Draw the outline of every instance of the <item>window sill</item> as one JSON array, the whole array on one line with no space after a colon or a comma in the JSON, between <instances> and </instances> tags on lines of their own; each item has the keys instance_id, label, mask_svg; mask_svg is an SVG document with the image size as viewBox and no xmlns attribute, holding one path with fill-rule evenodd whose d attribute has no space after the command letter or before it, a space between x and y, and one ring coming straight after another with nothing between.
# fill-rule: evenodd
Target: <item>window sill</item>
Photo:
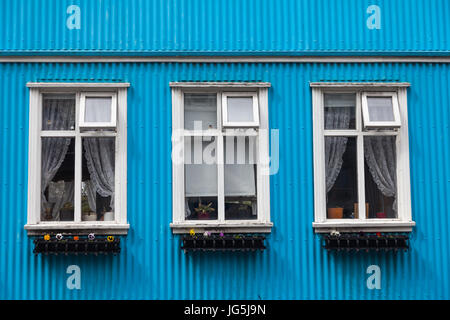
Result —
<instances>
[{"instance_id":1,"label":"window sill","mask_svg":"<svg viewBox=\"0 0 450 320\"><path fill-rule=\"evenodd\" d=\"M96 234L115 235L127 235L129 227L129 224L107 223L41 223L39 224L28 224L24 226L24 229L27 230L29 236L37 235L41 235L46 232L50 232L54 233L57 232L73 234L87 234L92 232Z\"/></svg>"},{"instance_id":2,"label":"window sill","mask_svg":"<svg viewBox=\"0 0 450 320\"><path fill-rule=\"evenodd\" d=\"M170 226L174 234L189 234L191 229L194 229L196 233L201 233L207 231L215 233L221 233L219 232L228 233L270 233L274 223L249 222L241 223L219 223L197 222L196 223L190 222L185 222L181 223L171 223Z\"/></svg>"},{"instance_id":3,"label":"window sill","mask_svg":"<svg viewBox=\"0 0 450 320\"><path fill-rule=\"evenodd\" d=\"M400 221L386 220L384 221L337 221L315 222L314 221L312 225L316 233L329 233L333 231L346 232L411 232L413 227L415 226L415 221Z\"/></svg>"}]
</instances>

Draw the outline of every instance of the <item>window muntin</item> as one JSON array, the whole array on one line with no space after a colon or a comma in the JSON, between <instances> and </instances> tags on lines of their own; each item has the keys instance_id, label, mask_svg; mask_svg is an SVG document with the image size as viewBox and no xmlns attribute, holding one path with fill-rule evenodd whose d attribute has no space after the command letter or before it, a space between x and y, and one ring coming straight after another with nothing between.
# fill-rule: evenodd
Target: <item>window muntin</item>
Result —
<instances>
[{"instance_id":1,"label":"window muntin","mask_svg":"<svg viewBox=\"0 0 450 320\"><path fill-rule=\"evenodd\" d=\"M409 160L406 97L406 88L400 88L384 93L388 96L395 95L399 105L399 117L402 125L395 130L365 130L362 111L363 96L379 96L380 92L371 87L366 90L361 89L362 85L353 89L345 83L341 86L332 84L325 86L313 83L313 90L314 144L314 173L315 221L313 225L317 232L328 232L328 230L338 230L349 231L354 229L376 231L409 231L415 224L411 219L410 187L409 182ZM349 158L348 155L349 140L354 138L356 147L356 163L352 165L357 174L356 181L353 174L338 172L336 180L344 179L346 184L350 180L357 190L351 198L342 196L336 198L344 201L342 213L337 211L337 217L342 214L342 218L335 219L328 216L328 208L335 207L336 196L332 195L334 184L327 192L327 175L331 176L326 167L330 155L335 155L337 163L344 167ZM353 93L356 97L355 129L346 129L326 128L325 123L326 112L325 94ZM347 139L346 148L325 146L330 137L340 140Z\"/></svg>"},{"instance_id":2,"label":"window muntin","mask_svg":"<svg viewBox=\"0 0 450 320\"><path fill-rule=\"evenodd\" d=\"M116 127L117 107L117 97L115 93L82 93L80 99L80 115L79 128L112 128Z\"/></svg>"},{"instance_id":3,"label":"window muntin","mask_svg":"<svg viewBox=\"0 0 450 320\"><path fill-rule=\"evenodd\" d=\"M38 88L41 84L32 84L30 91L30 141L28 208L28 222L25 227L31 235L50 230L62 230L76 226L80 229L103 229L113 233L124 234L128 228L126 221L126 185L121 183L120 179L126 182L126 89L121 86L114 90L109 86L105 86L105 91L95 95L107 97L118 96L119 118L113 131L98 130L94 128L88 132L82 131L76 119L80 119L81 95L91 95L82 89L89 89L90 84L64 84L62 88L42 84L42 88ZM108 151L102 150L90 166L93 171L88 168L85 147L88 139L103 141L108 140ZM118 203L115 209L102 207L98 199L105 196L104 191L99 195L98 188L89 188L89 182L93 181L94 170L99 176L96 183L104 189L109 187L112 191L104 202L110 204ZM109 157L112 171L102 176L107 167L104 157ZM90 207L87 195L94 189L98 193L91 196ZM93 213L88 219L85 213ZM98 161L103 161L100 167ZM97 205L97 211L92 209Z\"/></svg>"},{"instance_id":4,"label":"window muntin","mask_svg":"<svg viewBox=\"0 0 450 320\"><path fill-rule=\"evenodd\" d=\"M222 94L222 107L223 127L259 127L259 111L257 94L253 92L227 92Z\"/></svg>"},{"instance_id":5,"label":"window muntin","mask_svg":"<svg viewBox=\"0 0 450 320\"><path fill-rule=\"evenodd\" d=\"M397 94L393 92L364 92L362 95L362 110L364 127L368 129L375 128L397 128L401 126L401 122Z\"/></svg>"}]
</instances>

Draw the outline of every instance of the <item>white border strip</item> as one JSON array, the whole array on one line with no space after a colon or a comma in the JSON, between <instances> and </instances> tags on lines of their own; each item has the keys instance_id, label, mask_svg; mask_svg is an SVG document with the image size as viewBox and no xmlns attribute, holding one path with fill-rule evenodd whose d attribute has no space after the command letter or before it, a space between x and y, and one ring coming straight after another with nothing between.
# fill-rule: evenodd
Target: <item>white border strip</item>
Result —
<instances>
[{"instance_id":1,"label":"white border strip","mask_svg":"<svg viewBox=\"0 0 450 320\"><path fill-rule=\"evenodd\" d=\"M257 88L266 87L270 87L272 83L266 82L202 82L170 82L169 85L174 88L178 87L187 88L247 88L252 87Z\"/></svg>"},{"instance_id":2,"label":"white border strip","mask_svg":"<svg viewBox=\"0 0 450 320\"><path fill-rule=\"evenodd\" d=\"M58 82L28 82L26 87L33 88L59 88L57 89L66 88L125 88L130 87L130 83L103 83L99 82L93 83L80 83Z\"/></svg>"},{"instance_id":3,"label":"white border strip","mask_svg":"<svg viewBox=\"0 0 450 320\"><path fill-rule=\"evenodd\" d=\"M153 63L252 63L450 63L450 56L148 56L144 57L138 56L0 56L0 63L146 63L144 62Z\"/></svg>"},{"instance_id":4,"label":"white border strip","mask_svg":"<svg viewBox=\"0 0 450 320\"><path fill-rule=\"evenodd\" d=\"M334 88L350 87L353 88L366 88L373 87L380 88L393 87L397 88L404 87L410 87L410 83L406 82L311 82L309 87Z\"/></svg>"}]
</instances>

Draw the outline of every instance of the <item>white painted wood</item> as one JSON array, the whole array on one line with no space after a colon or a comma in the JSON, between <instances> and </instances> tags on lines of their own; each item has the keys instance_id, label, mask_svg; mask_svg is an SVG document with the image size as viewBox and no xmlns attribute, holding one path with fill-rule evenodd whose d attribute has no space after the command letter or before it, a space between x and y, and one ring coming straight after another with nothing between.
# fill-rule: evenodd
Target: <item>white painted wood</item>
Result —
<instances>
[{"instance_id":1,"label":"white painted wood","mask_svg":"<svg viewBox=\"0 0 450 320\"><path fill-rule=\"evenodd\" d=\"M169 82L170 87L194 88L196 89L213 88L239 88L243 89L248 88L271 87L271 84L267 82Z\"/></svg>"},{"instance_id":2,"label":"white painted wood","mask_svg":"<svg viewBox=\"0 0 450 320\"><path fill-rule=\"evenodd\" d=\"M313 112L314 166L314 221L313 226L317 232L329 232L335 230L346 232L351 231L364 231L409 232L416 223L412 221L411 212L411 205L408 138L407 107L406 95L408 85L402 84L396 88L392 83L391 87L398 90L399 117L401 120L401 128L395 131L391 130L377 131L363 131L362 114L363 97L366 84L355 84L354 91L357 95L356 112L356 130L324 130L324 114L323 93L331 87L337 90L346 90L353 88L349 85L336 83L325 86L319 85L312 85ZM366 219L365 192L364 149L364 136L384 135L397 136L397 192L398 214L397 219ZM357 138L358 201L359 207L358 219L333 219L327 220L326 211L325 160L324 136L349 136ZM374 84L372 89L379 90ZM386 83L378 85L385 87ZM387 94L392 96L392 92Z\"/></svg>"},{"instance_id":3,"label":"white painted wood","mask_svg":"<svg viewBox=\"0 0 450 320\"><path fill-rule=\"evenodd\" d=\"M368 129L377 128L375 129L384 128L399 128L401 125L401 121L400 117L398 101L396 92L362 92L362 114L364 122L363 124L364 128ZM375 121L370 119L368 103L368 97L373 96L391 97L392 101L394 120L392 121Z\"/></svg>"},{"instance_id":4,"label":"white painted wood","mask_svg":"<svg viewBox=\"0 0 450 320\"><path fill-rule=\"evenodd\" d=\"M76 82L72 83L68 82L28 82L26 87L33 88L53 88L57 90L69 88L78 89L96 89L100 88L104 89L109 88L117 89L118 88L129 87L131 83L90 83Z\"/></svg>"},{"instance_id":5,"label":"white painted wood","mask_svg":"<svg viewBox=\"0 0 450 320\"><path fill-rule=\"evenodd\" d=\"M268 158L268 135L261 136L261 129L268 129L268 91L266 86L250 93L257 98L259 94L261 125L260 130L244 128L238 129L226 129L222 126L224 90L229 89L221 83L219 87L207 88L210 92L217 92L217 120L218 125L217 129L201 131L184 130L184 105L183 92L194 92L201 93L204 88L203 83L195 83L197 87L183 87L172 84L172 150L180 140L176 133L180 132L181 137L204 136L214 136L217 140L218 204L218 220L185 221L184 165L173 162L172 168L173 184L173 221L171 225L174 233L188 233L191 228L198 228L204 225L211 227L220 226L227 232L233 232L244 227L253 232L257 230L267 230L262 232L270 232L271 225L270 220L270 201L269 176L262 176L260 165L257 169L257 197L258 215L257 220L225 220L224 163L224 138L232 136L252 136L257 138L258 159ZM235 90L244 88L236 85ZM184 142L180 145L184 150Z\"/></svg>"},{"instance_id":6,"label":"white painted wood","mask_svg":"<svg viewBox=\"0 0 450 320\"><path fill-rule=\"evenodd\" d=\"M222 92L222 125L225 129L225 127L240 127L238 128L247 127L259 127L259 121L260 123L259 114L259 105L258 101L257 92ZM254 121L248 122L233 122L228 120L228 97L252 97L253 103L253 117Z\"/></svg>"},{"instance_id":7,"label":"white painted wood","mask_svg":"<svg viewBox=\"0 0 450 320\"><path fill-rule=\"evenodd\" d=\"M80 101L79 114L79 128L85 129L108 128L115 128L117 124L117 94L114 92L108 93L110 92L91 92L87 93L82 91L79 101ZM85 122L86 106L86 99L91 97L106 97L111 98L111 107L110 105L111 113L111 117L109 122Z\"/></svg>"},{"instance_id":8,"label":"white painted wood","mask_svg":"<svg viewBox=\"0 0 450 320\"><path fill-rule=\"evenodd\" d=\"M119 93L117 98L118 104L118 123L116 132L108 131L102 131L80 132L79 122L76 120L75 130L47 131L42 131L42 94L48 88L58 89L57 84L53 83L50 87L47 83L43 86L33 84L29 85L30 91L29 143L28 192L28 203L27 224L24 228L29 231L29 236L46 230L85 229L93 230L100 229L118 234L125 234L128 228L126 210L126 187L127 143L126 124L127 118L126 89L129 85L120 85L114 84ZM111 222L81 222L81 198L82 168L82 137L116 137L115 194L115 220ZM75 139L74 206L74 222L49 221L40 221L41 203L41 141L42 137L70 137ZM80 100L86 85L93 85L89 88L105 88L104 84L72 84L62 83L61 88L75 94L75 115L78 120L81 112ZM114 87L105 86L109 90ZM105 93L110 96L111 92Z\"/></svg>"},{"instance_id":9,"label":"white painted wood","mask_svg":"<svg viewBox=\"0 0 450 320\"><path fill-rule=\"evenodd\" d=\"M369 88L375 88L376 90L380 90L380 88L392 88L409 87L411 83L405 82L311 82L309 87L332 88L337 88L343 90L347 90L350 88L354 89Z\"/></svg>"}]
</instances>

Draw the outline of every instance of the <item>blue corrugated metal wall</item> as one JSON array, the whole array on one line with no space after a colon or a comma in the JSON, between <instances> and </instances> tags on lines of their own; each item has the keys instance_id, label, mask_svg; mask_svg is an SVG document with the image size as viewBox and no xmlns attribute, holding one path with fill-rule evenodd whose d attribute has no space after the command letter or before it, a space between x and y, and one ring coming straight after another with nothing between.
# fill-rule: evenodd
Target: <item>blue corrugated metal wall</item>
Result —
<instances>
[{"instance_id":1,"label":"blue corrugated metal wall","mask_svg":"<svg viewBox=\"0 0 450 320\"><path fill-rule=\"evenodd\" d=\"M105 54L245 54L337 54L345 52L352 55L369 54L406 54L410 55L449 54L450 34L448 26L448 14L450 10L450 1L446 0L231 0L221 1L199 0L0 0L0 49L3 54ZM68 29L65 24L70 15L65 12L71 4L80 6L80 29ZM380 29L368 30L367 19L372 15L366 12L370 5L379 5L381 17Z\"/></svg>"},{"instance_id":2,"label":"blue corrugated metal wall","mask_svg":"<svg viewBox=\"0 0 450 320\"><path fill-rule=\"evenodd\" d=\"M0 299L270 299L450 299L450 290L448 268L450 256L450 212L447 201L450 197L450 113L450 66L445 64L155 64L0 64L0 107L0 139L2 154L0 158ZM28 81L126 81L131 83L128 96L128 217L131 227L129 234L123 241L123 252L117 257L36 256L32 254L33 245L23 228L26 222L28 127ZM277 175L271 177L271 215L275 226L267 241L269 249L261 253L206 253L186 255L179 249L180 238L171 234L171 102L169 82L182 80L215 81L236 81L259 80L272 82L269 94L270 127L280 129L280 169ZM313 234L313 180L311 94L308 81L406 81L411 83L408 96L413 219L418 223L412 234L411 249L408 253L376 253L328 254L320 245L320 237ZM72 264L81 266L81 290L67 290L66 285L66 267ZM366 286L366 268L372 264L380 265L382 274L380 290L368 290Z\"/></svg>"}]
</instances>

